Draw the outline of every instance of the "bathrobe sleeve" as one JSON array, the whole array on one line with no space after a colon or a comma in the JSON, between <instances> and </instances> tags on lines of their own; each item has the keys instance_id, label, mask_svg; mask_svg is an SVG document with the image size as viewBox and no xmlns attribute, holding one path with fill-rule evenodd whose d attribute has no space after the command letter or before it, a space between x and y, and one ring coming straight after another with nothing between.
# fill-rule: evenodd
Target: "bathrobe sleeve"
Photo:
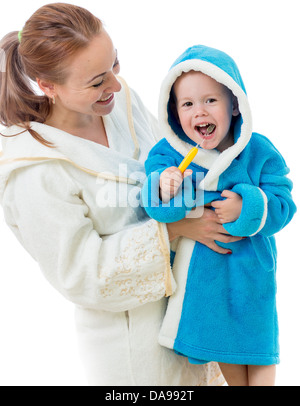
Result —
<instances>
[{"instance_id":1,"label":"bathrobe sleeve","mask_svg":"<svg viewBox=\"0 0 300 406\"><path fill-rule=\"evenodd\" d=\"M288 224L296 211L296 207L293 201L291 193L293 185L291 180L287 177L289 170L283 158L276 148L265 137L261 137L255 148L252 152L252 157L255 157L255 167L251 171L252 177L258 179L257 184L237 184L231 189L243 198L243 203L241 215L235 222L224 224L224 228L231 234L237 236L253 236L259 234L268 238L278 232Z\"/></svg>"},{"instance_id":2,"label":"bathrobe sleeve","mask_svg":"<svg viewBox=\"0 0 300 406\"><path fill-rule=\"evenodd\" d=\"M49 282L69 300L81 306L115 312L127 310L145 303L158 300L171 292L166 292L171 285L168 238L165 226L159 224L153 220L147 220L133 224L126 228L118 227L121 231L101 236L94 228L89 209L82 197L78 185L63 167L64 164L54 161L28 166L12 173L3 197L3 205L6 222L26 249L37 262Z\"/></svg>"},{"instance_id":3,"label":"bathrobe sleeve","mask_svg":"<svg viewBox=\"0 0 300 406\"><path fill-rule=\"evenodd\" d=\"M182 185L179 189L177 194L169 202L165 203L160 199L160 176L163 171L168 168L174 166L178 167L183 158L183 157L170 146L164 138L159 143L154 146L150 152L148 158L145 163L145 166L147 177L142 190L142 203L148 215L152 218L160 222L169 223L178 221L184 218L196 204L195 199L195 191L193 185L191 176L184 178Z\"/></svg>"}]
</instances>

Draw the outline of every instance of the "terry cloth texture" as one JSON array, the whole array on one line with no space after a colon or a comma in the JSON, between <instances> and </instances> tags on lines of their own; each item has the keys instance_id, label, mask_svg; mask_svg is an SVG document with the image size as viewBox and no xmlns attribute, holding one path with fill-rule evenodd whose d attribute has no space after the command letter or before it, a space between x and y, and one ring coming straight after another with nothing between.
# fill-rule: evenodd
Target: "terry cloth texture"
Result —
<instances>
[{"instance_id":1,"label":"terry cloth texture","mask_svg":"<svg viewBox=\"0 0 300 406\"><path fill-rule=\"evenodd\" d=\"M230 235L248 237L236 243L218 245L232 250L232 255L221 255L201 244L182 238L178 241L173 267L173 273L177 283L177 291L170 297L159 339L160 343L188 357L193 364L214 361L238 364L271 365L279 362L278 327L276 305L276 248L274 235L290 222L296 210L291 194L292 183L287 177L289 170L282 156L267 138L257 133L252 133L251 113L244 84L236 64L229 56L220 51L200 45L188 49L172 66L162 84L159 103L159 122L164 138L150 152L145 164L147 177L142 193L144 207L151 217L161 222L173 222L184 218L193 207L221 199L222 190L232 190L243 197L242 213L236 221L223 225ZM195 143L184 134L169 106L170 92L175 81L183 72L200 71L228 87L238 99L240 113L234 123L234 145L223 152L200 149L189 168L193 170L192 176L185 178L182 189L170 203L162 203L159 196L159 177L161 172L172 165L177 167Z\"/></svg>"}]
</instances>

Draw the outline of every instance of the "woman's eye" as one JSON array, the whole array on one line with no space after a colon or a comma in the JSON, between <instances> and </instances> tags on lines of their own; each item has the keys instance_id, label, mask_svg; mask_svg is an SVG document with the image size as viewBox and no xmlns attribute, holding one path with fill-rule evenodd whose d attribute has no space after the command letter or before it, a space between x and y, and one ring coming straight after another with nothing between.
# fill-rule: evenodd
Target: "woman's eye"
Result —
<instances>
[{"instance_id":1,"label":"woman's eye","mask_svg":"<svg viewBox=\"0 0 300 406\"><path fill-rule=\"evenodd\" d=\"M103 79L100 83L93 85L94 88L98 88L99 87L103 84L104 80Z\"/></svg>"},{"instance_id":2,"label":"woman's eye","mask_svg":"<svg viewBox=\"0 0 300 406\"><path fill-rule=\"evenodd\" d=\"M113 70L118 73L119 72L119 68L120 64L118 59L117 59L114 64L113 66ZM104 83L105 79L104 79L99 83L94 85L91 87L97 88L99 87Z\"/></svg>"},{"instance_id":3,"label":"woman's eye","mask_svg":"<svg viewBox=\"0 0 300 406\"><path fill-rule=\"evenodd\" d=\"M114 68L119 66L120 64L119 60L117 59L114 64L113 67Z\"/></svg>"},{"instance_id":4,"label":"woman's eye","mask_svg":"<svg viewBox=\"0 0 300 406\"><path fill-rule=\"evenodd\" d=\"M113 68L113 73L117 75L118 73L119 75L120 69L120 64L118 60L117 60L114 65Z\"/></svg>"}]
</instances>

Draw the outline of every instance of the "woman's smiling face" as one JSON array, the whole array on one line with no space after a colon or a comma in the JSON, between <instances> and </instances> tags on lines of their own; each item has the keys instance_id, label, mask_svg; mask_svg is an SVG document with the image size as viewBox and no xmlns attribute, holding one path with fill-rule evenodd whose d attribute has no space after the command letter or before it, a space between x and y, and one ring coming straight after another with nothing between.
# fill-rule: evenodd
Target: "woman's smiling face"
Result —
<instances>
[{"instance_id":1,"label":"woman's smiling face","mask_svg":"<svg viewBox=\"0 0 300 406\"><path fill-rule=\"evenodd\" d=\"M84 50L78 52L70 61L67 68L68 75L64 84L54 84L55 91L56 107L71 112L87 115L92 115L103 116L109 114L113 110L114 104L114 93L121 91L121 86L116 77L120 69L116 51L108 34L103 30L100 35L96 36Z\"/></svg>"},{"instance_id":2,"label":"woman's smiling face","mask_svg":"<svg viewBox=\"0 0 300 406\"><path fill-rule=\"evenodd\" d=\"M176 81L174 85L174 89L177 111L182 129L188 137L205 149L217 149L221 152L233 143L232 135L230 133L230 128L232 116L237 116L239 112L236 100L227 88L210 77L200 72L191 71L181 75Z\"/></svg>"}]
</instances>

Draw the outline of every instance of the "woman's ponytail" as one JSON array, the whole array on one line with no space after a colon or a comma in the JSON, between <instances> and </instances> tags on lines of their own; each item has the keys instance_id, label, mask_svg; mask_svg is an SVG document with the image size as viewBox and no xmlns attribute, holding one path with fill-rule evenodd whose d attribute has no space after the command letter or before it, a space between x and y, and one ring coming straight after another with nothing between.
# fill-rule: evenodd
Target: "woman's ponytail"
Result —
<instances>
[{"instance_id":1,"label":"woman's ponytail","mask_svg":"<svg viewBox=\"0 0 300 406\"><path fill-rule=\"evenodd\" d=\"M30 132L33 137L44 144L50 146L51 144L44 140L40 135L30 128L30 121L44 122L50 111L50 104L48 98L43 95L38 95L34 92L33 87L29 78L26 74L22 62L22 58L19 54L18 50L20 45L17 31L7 34L0 42L0 121L2 125L9 126L17 124Z\"/></svg>"},{"instance_id":2,"label":"woman's ponytail","mask_svg":"<svg viewBox=\"0 0 300 406\"><path fill-rule=\"evenodd\" d=\"M0 123L5 126L17 125L29 131L34 138L45 145L53 146L30 128L30 121L44 123L51 112L52 104L48 97L37 93L32 85L38 78L52 83L61 84L65 83L68 73L69 58L73 57L78 51L87 47L92 39L102 31L102 24L100 20L84 8L65 3L53 3L42 7L35 12L24 25L21 35L17 31L7 34L0 42Z\"/></svg>"}]
</instances>

